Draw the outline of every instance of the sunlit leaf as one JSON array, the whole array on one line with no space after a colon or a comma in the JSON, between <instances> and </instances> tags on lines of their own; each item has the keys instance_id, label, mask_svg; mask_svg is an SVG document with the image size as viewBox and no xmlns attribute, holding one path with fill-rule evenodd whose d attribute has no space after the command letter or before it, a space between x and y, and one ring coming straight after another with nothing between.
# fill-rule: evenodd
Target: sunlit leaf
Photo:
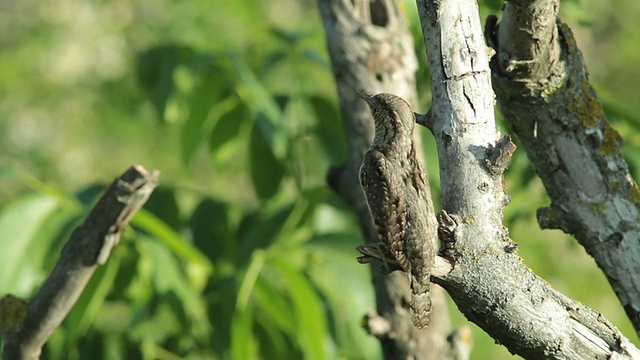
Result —
<instances>
[{"instance_id":1,"label":"sunlit leaf","mask_svg":"<svg viewBox=\"0 0 640 360\"><path fill-rule=\"evenodd\" d=\"M53 268L59 259L63 247L69 239L72 232L76 227L80 225L91 209L88 207L84 208L77 206L68 206L64 205L57 208L42 224L34 236L32 243L27 251L30 265L41 264L42 268L48 270Z\"/></svg>"},{"instance_id":2,"label":"sunlit leaf","mask_svg":"<svg viewBox=\"0 0 640 360\"><path fill-rule=\"evenodd\" d=\"M288 334L289 337L295 337L296 333L296 321L293 310L290 303L283 295L280 287L272 282L266 277L262 276L257 282L254 289L254 294L256 302L255 306L269 319L273 326Z\"/></svg>"},{"instance_id":3,"label":"sunlit leaf","mask_svg":"<svg viewBox=\"0 0 640 360\"><path fill-rule=\"evenodd\" d=\"M288 264L285 255L271 259L270 264L279 271L278 272L283 278L287 285L288 293L293 302L297 320L298 334L298 340L306 359L326 359L328 355L325 344L327 333L325 309L320 299L307 278L301 275L299 271Z\"/></svg>"},{"instance_id":4,"label":"sunlit leaf","mask_svg":"<svg viewBox=\"0 0 640 360\"><path fill-rule=\"evenodd\" d=\"M205 268L211 269L211 263L195 248L190 244L184 241L180 235L175 232L163 222L161 221L152 214L144 209L141 209L136 215L132 221L133 225L148 232L162 242L177 255L181 257L185 261L194 262Z\"/></svg>"},{"instance_id":5,"label":"sunlit leaf","mask_svg":"<svg viewBox=\"0 0 640 360\"><path fill-rule=\"evenodd\" d=\"M171 228L143 208L135 216L130 223L143 230L161 242L175 254L189 265L196 267L187 273L195 276L189 279L195 283L191 284L198 288L202 288L207 278L211 274L213 267L208 258L203 255L200 251L191 244L183 240L182 237Z\"/></svg>"},{"instance_id":6,"label":"sunlit leaf","mask_svg":"<svg viewBox=\"0 0 640 360\"><path fill-rule=\"evenodd\" d=\"M257 345L254 338L252 329L253 327L252 316L252 312L250 308L246 308L245 310L234 312L232 321L231 332L231 359L253 359L257 358Z\"/></svg>"},{"instance_id":7,"label":"sunlit leaf","mask_svg":"<svg viewBox=\"0 0 640 360\"><path fill-rule=\"evenodd\" d=\"M29 295L35 285L35 281L40 280L41 274L36 267L27 266L29 256L28 249L38 247L44 251L48 250L49 243L33 244L38 229L56 208L58 204L58 199L50 196L36 195L30 195L19 199L6 207L0 214L0 255L2 259L0 263L0 293L6 293L10 292L18 296Z\"/></svg>"},{"instance_id":8,"label":"sunlit leaf","mask_svg":"<svg viewBox=\"0 0 640 360\"><path fill-rule=\"evenodd\" d=\"M228 85L225 80L224 70L222 67L214 66L208 75L192 93L189 106L189 115L182 128L181 135L181 143L183 162L188 163L202 142L208 129L205 126L205 122L211 110L216 104L222 100L223 93Z\"/></svg>"},{"instance_id":9,"label":"sunlit leaf","mask_svg":"<svg viewBox=\"0 0 640 360\"><path fill-rule=\"evenodd\" d=\"M258 277L264 266L265 260L265 252L261 250L255 250L253 253L247 269L243 274L237 296L236 305L236 309L239 311L243 311L248 307L250 298L251 295Z\"/></svg>"}]
</instances>

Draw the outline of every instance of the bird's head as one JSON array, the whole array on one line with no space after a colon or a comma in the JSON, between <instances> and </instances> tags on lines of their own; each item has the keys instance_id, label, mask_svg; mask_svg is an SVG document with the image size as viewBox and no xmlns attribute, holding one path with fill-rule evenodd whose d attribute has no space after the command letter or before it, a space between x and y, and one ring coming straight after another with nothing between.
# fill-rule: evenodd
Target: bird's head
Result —
<instances>
[{"instance_id":1,"label":"bird's head","mask_svg":"<svg viewBox=\"0 0 640 360\"><path fill-rule=\"evenodd\" d=\"M411 108L407 102L401 98L395 95L387 93L381 93L371 96L360 92L359 95L368 104L371 109L375 125L375 134L373 144L378 145L388 144L399 137L410 139L415 123L415 116Z\"/></svg>"}]
</instances>

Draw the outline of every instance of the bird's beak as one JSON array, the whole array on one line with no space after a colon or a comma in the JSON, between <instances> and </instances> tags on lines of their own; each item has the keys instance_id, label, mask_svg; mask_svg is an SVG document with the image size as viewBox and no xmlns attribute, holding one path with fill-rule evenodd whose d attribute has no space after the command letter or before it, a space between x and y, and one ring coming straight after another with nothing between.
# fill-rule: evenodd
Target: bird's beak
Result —
<instances>
[{"instance_id":1,"label":"bird's beak","mask_svg":"<svg viewBox=\"0 0 640 360\"><path fill-rule=\"evenodd\" d=\"M375 101L373 95L370 95L365 92L362 90L358 90L356 91L358 95L358 96L364 100L369 106L373 108L375 103Z\"/></svg>"}]
</instances>

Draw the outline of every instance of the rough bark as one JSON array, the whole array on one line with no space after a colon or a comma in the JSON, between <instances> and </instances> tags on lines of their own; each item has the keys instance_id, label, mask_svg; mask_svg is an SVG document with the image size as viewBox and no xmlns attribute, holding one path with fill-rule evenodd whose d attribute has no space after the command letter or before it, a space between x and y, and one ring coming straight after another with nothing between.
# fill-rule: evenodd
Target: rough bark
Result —
<instances>
[{"instance_id":1,"label":"rough bark","mask_svg":"<svg viewBox=\"0 0 640 360\"><path fill-rule=\"evenodd\" d=\"M639 216L640 193L621 154L622 138L608 123L597 95L589 82L585 64L569 26L557 20L558 1L514 1L505 3L504 13L500 24L488 27L489 36L497 52L492 61L493 80L501 113L519 140L546 188L552 202L550 206L538 210L538 220L541 227L560 229L573 235L603 270L637 332L640 336L640 236ZM495 16L489 22L495 24Z\"/></svg>"},{"instance_id":2,"label":"rough bark","mask_svg":"<svg viewBox=\"0 0 640 360\"><path fill-rule=\"evenodd\" d=\"M502 209L509 202L503 186L502 172L513 148L508 139L498 140L493 113L493 97L488 59L476 3L471 0L417 0L431 72L433 101L428 120L437 142L439 155L443 212L439 215L441 239L448 243L445 255L453 259L454 268L436 279L448 292L465 316L514 353L530 359L581 359L638 358L640 352L614 326L595 311L557 292L525 266L516 252L517 248L502 225Z\"/></svg>"},{"instance_id":3,"label":"rough bark","mask_svg":"<svg viewBox=\"0 0 640 360\"><path fill-rule=\"evenodd\" d=\"M128 222L146 201L157 185L159 172L148 173L142 166L132 166L120 177L115 180L91 211L83 223L73 233L63 249L59 260L42 287L28 304L26 316L19 327L3 333L4 344L3 359L38 359L45 343L54 330L59 326L79 297L99 264L103 264L108 258Z\"/></svg>"},{"instance_id":4,"label":"rough bark","mask_svg":"<svg viewBox=\"0 0 640 360\"><path fill-rule=\"evenodd\" d=\"M364 237L368 243L376 243L378 239L358 179L358 173L364 153L370 145L373 135L373 120L365 102L357 94L357 90L373 94L380 92L393 93L402 97L415 107L416 103L415 78L417 62L413 48L413 42L397 3L391 0L378 1L358 0L318 0L337 87L344 126L347 135L349 152L347 164L330 169L327 180L331 188L353 208L359 220ZM365 329L380 340L385 359L468 359L468 336L464 338L466 344L456 336L446 339L451 330L444 292L435 285L431 295L434 309L431 327L422 331L417 331L412 324L408 307L409 287L406 274L398 272L387 275L380 274L374 265L372 271L377 307L376 311L368 314L363 321ZM419 133L415 132L417 147L421 149ZM434 216L432 208L429 216Z\"/></svg>"}]
</instances>

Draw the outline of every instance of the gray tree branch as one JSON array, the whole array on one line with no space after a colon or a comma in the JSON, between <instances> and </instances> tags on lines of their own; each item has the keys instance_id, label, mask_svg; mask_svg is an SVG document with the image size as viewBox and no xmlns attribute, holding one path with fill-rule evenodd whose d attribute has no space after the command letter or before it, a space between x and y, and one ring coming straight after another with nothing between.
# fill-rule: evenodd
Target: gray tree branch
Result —
<instances>
[{"instance_id":1,"label":"gray tree branch","mask_svg":"<svg viewBox=\"0 0 640 360\"><path fill-rule=\"evenodd\" d=\"M502 19L498 26L494 16L487 30L497 53L492 60L493 81L501 113L519 140L546 188L552 202L550 206L538 210L538 220L542 228L556 228L572 234L594 259L607 277L639 336L640 334L640 272L637 267L640 256L640 228L638 224L640 201L640 191L630 175L627 164L621 154L622 138L608 123L596 93L590 84L584 61L569 27L557 20L558 1L522 1L506 2Z\"/></svg>"},{"instance_id":2,"label":"gray tree branch","mask_svg":"<svg viewBox=\"0 0 640 360\"><path fill-rule=\"evenodd\" d=\"M417 64L412 39L397 2L390 0L379 1L357 0L317 0L324 25L328 48L336 80L344 127L347 135L349 152L347 164L330 169L327 179L329 184L355 211L366 241L370 243L379 242L358 179L358 174L364 153L370 145L373 135L373 120L365 102L357 96L357 89L369 93L387 92L399 95L415 106L416 102L415 75ZM454 336L448 339L451 329L444 292L436 286L432 292L433 312L431 326L424 331L417 331L412 324L408 306L409 286L406 274L398 272L387 275L380 274L374 265L372 272L378 310L364 317L364 327L373 335L379 338L385 359L464 359L468 358L469 337ZM420 149L420 136L416 133L415 138Z\"/></svg>"},{"instance_id":3,"label":"gray tree branch","mask_svg":"<svg viewBox=\"0 0 640 360\"><path fill-rule=\"evenodd\" d=\"M639 358L640 352L612 324L595 311L557 292L525 266L515 252L516 248L502 224L502 210L508 199L501 180L505 157L513 150L509 141L499 141L493 113L493 97L487 51L482 34L476 1L469 0L417 0L431 72L433 100L430 116L439 154L443 212L439 215L441 239L448 244L446 255L454 259L454 269L436 279L448 292L465 316L514 353L530 359L580 359ZM528 112L541 112L538 107L530 107Z\"/></svg>"},{"instance_id":4,"label":"gray tree branch","mask_svg":"<svg viewBox=\"0 0 640 360\"><path fill-rule=\"evenodd\" d=\"M134 214L141 208L157 185L159 175L157 171L149 173L141 166L137 165L130 168L112 183L81 225L75 229L62 251L60 258L42 287L28 304L26 316L18 328L3 332L4 347L3 352L3 359L38 359L48 338L61 323L75 303L98 266L106 261L119 240L120 235Z\"/></svg>"}]
</instances>

